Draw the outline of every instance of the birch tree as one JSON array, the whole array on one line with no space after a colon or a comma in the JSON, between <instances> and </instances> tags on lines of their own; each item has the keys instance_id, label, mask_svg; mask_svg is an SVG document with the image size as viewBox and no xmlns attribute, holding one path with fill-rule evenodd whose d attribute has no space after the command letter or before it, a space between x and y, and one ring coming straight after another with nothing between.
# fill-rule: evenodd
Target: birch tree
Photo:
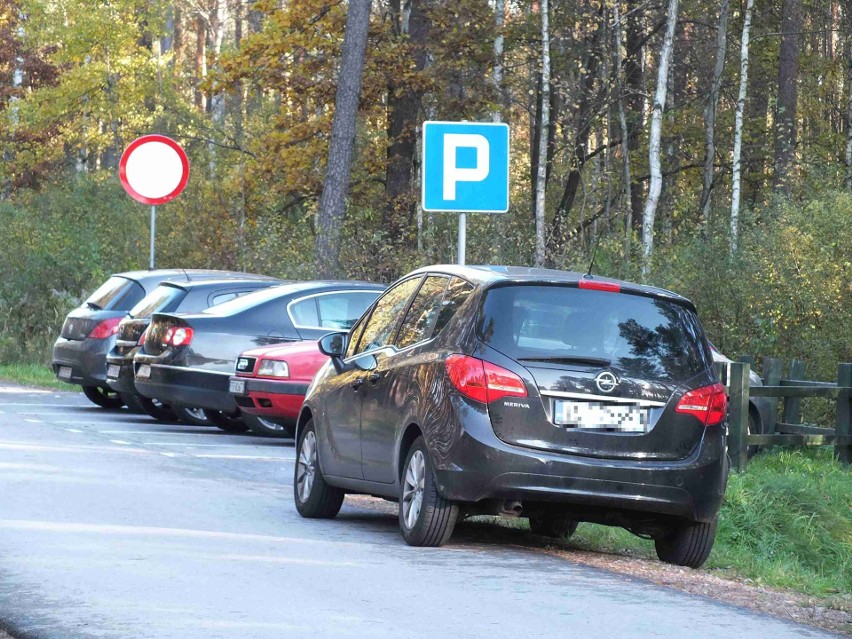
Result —
<instances>
[{"instance_id":1,"label":"birch tree","mask_svg":"<svg viewBox=\"0 0 852 639\"><path fill-rule=\"evenodd\" d=\"M643 213L642 227L643 255L643 276L646 272L653 250L654 219L662 187L662 174L660 156L661 137L664 106L666 102L668 71L671 60L679 5L678 0L669 0L667 9L666 28L657 71L657 82L650 123L649 148L650 183Z\"/></svg>"},{"instance_id":2,"label":"birch tree","mask_svg":"<svg viewBox=\"0 0 852 639\"><path fill-rule=\"evenodd\" d=\"M621 139L623 166L624 205L626 210L625 233L625 240L628 247L632 236L632 186L630 155L630 138L624 104L622 73L622 33L621 18L619 14L619 2L615 1L614 7L615 64L618 116Z\"/></svg>"},{"instance_id":3,"label":"birch tree","mask_svg":"<svg viewBox=\"0 0 852 639\"><path fill-rule=\"evenodd\" d=\"M729 0L722 0L720 11L716 42L716 57L713 77L705 113L705 127L706 145L701 202L702 218L705 225L709 219L711 204L714 175L715 141L715 130L716 116L725 60L729 11Z\"/></svg>"},{"instance_id":4,"label":"birch tree","mask_svg":"<svg viewBox=\"0 0 852 639\"><path fill-rule=\"evenodd\" d=\"M749 41L753 4L753 0L747 0L743 24L740 57L740 78L735 123L735 132L733 156L732 195L730 225L730 249L732 254L736 251L739 225L739 213L741 193L741 162L743 131L743 119L746 100L749 58Z\"/></svg>"},{"instance_id":5,"label":"birch tree","mask_svg":"<svg viewBox=\"0 0 852 639\"><path fill-rule=\"evenodd\" d=\"M538 162L535 189L535 265L542 268L545 264L545 204L547 169L547 154L550 120L550 44L549 21L549 0L541 0L540 10L541 18L542 56L541 79L541 115L538 123L539 133Z\"/></svg>"},{"instance_id":6,"label":"birch tree","mask_svg":"<svg viewBox=\"0 0 852 639\"><path fill-rule=\"evenodd\" d=\"M504 40L503 29L505 18L506 0L495 0L495 24L497 31L494 41L494 59L493 80L494 86L499 97L499 105L492 115L492 121L498 123L502 121L501 111L504 100L503 95L503 85L504 69L503 65L504 47Z\"/></svg>"},{"instance_id":7,"label":"birch tree","mask_svg":"<svg viewBox=\"0 0 852 639\"><path fill-rule=\"evenodd\" d=\"M844 15L846 30L845 36L846 58L847 71L846 72L846 90L847 94L846 125L845 163L846 167L845 184L847 190L852 190L852 1L848 0L844 3Z\"/></svg>"},{"instance_id":8,"label":"birch tree","mask_svg":"<svg viewBox=\"0 0 852 639\"><path fill-rule=\"evenodd\" d=\"M340 236L348 190L363 72L371 7L371 0L350 0L347 15L335 103L335 109L328 155L327 169L320 202L315 249L316 255L316 270L319 278L332 278L340 274L339 254L340 250Z\"/></svg>"}]
</instances>

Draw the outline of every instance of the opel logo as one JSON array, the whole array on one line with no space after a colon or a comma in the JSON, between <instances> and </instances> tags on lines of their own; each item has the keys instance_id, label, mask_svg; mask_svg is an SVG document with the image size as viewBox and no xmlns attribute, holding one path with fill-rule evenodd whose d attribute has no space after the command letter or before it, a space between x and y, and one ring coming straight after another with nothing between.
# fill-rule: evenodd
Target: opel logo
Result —
<instances>
[{"instance_id":1,"label":"opel logo","mask_svg":"<svg viewBox=\"0 0 852 639\"><path fill-rule=\"evenodd\" d=\"M602 393L609 393L613 391L619 383L615 375L611 372L605 371L597 375L594 380L597 387Z\"/></svg>"}]
</instances>

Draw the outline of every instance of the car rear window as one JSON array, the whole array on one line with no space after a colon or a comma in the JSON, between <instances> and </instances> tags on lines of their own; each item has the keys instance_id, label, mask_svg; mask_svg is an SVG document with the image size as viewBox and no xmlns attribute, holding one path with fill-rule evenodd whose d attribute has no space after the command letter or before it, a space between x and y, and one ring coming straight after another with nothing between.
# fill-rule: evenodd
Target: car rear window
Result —
<instances>
[{"instance_id":1,"label":"car rear window","mask_svg":"<svg viewBox=\"0 0 852 639\"><path fill-rule=\"evenodd\" d=\"M175 310L186 294L185 290L179 287L164 285L160 285L129 311L130 316L137 319L146 318L155 312L171 312Z\"/></svg>"},{"instance_id":2,"label":"car rear window","mask_svg":"<svg viewBox=\"0 0 852 639\"><path fill-rule=\"evenodd\" d=\"M145 293L143 288L136 282L120 276L112 276L90 295L85 303L93 308L121 311L128 311L144 298Z\"/></svg>"},{"instance_id":3,"label":"car rear window","mask_svg":"<svg viewBox=\"0 0 852 639\"><path fill-rule=\"evenodd\" d=\"M701 326L694 312L679 304L655 298L562 286L518 286L496 287L486 292L477 328L479 337L490 346L516 360L544 361L582 364L584 358L590 362L609 361L609 366L631 376L662 381L685 381L706 369L710 364Z\"/></svg>"}]
</instances>

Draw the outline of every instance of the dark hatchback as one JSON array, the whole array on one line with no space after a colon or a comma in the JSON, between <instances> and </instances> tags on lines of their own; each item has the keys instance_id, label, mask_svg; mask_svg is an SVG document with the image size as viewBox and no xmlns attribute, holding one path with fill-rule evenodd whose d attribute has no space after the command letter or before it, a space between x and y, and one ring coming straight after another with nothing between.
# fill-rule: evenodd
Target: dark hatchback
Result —
<instances>
[{"instance_id":1,"label":"dark hatchback","mask_svg":"<svg viewBox=\"0 0 852 639\"><path fill-rule=\"evenodd\" d=\"M290 283L255 292L195 314L154 313L143 348L134 357L135 388L144 396L158 399L170 405L202 407L215 424L226 430L245 430L252 416L241 417L236 401L229 391L229 377L235 372L238 354L250 349L271 344L316 339L330 331L351 327L385 287L365 282L343 281L309 281Z\"/></svg>"},{"instance_id":2,"label":"dark hatchback","mask_svg":"<svg viewBox=\"0 0 852 639\"><path fill-rule=\"evenodd\" d=\"M139 397L134 381L133 358L141 347L144 332L149 326L152 314L156 312L175 313L197 313L205 309L257 290L281 284L281 280L265 276L245 273L226 278L202 279L185 282L163 282L128 312L118 325L115 345L106 356L106 378L108 386L118 392L128 405L132 404L152 416L162 419L174 419L177 415L161 406L152 404L152 399Z\"/></svg>"},{"instance_id":3,"label":"dark hatchback","mask_svg":"<svg viewBox=\"0 0 852 639\"><path fill-rule=\"evenodd\" d=\"M528 517L532 531L553 536L570 535L581 520L616 525L655 540L658 554L666 562L698 567L710 553L728 472L725 437L727 397L715 374L710 348L691 301L670 292L636 284L545 269L441 266L418 269L393 285L349 332L327 335L319 347L333 359L315 376L299 418L294 493L297 509L305 517L335 517L346 492L365 493L398 500L401 534L411 545L434 546L447 542L459 515L491 513Z\"/></svg>"},{"instance_id":4,"label":"dark hatchback","mask_svg":"<svg viewBox=\"0 0 852 639\"><path fill-rule=\"evenodd\" d=\"M106 383L105 356L113 346L118 325L127 312L158 286L161 281L184 281L212 276L224 277L232 274L224 271L168 269L136 271L115 274L103 284L79 307L68 314L53 349L52 366L58 379L73 384L82 385L86 396L96 404L106 407L120 407L123 402Z\"/></svg>"}]
</instances>

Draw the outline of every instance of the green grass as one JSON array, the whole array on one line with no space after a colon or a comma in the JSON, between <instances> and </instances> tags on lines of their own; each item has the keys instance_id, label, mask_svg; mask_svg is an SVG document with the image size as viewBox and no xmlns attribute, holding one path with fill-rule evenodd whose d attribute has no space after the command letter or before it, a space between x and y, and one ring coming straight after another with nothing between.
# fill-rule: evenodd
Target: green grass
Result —
<instances>
[{"instance_id":1,"label":"green grass","mask_svg":"<svg viewBox=\"0 0 852 639\"><path fill-rule=\"evenodd\" d=\"M42 364L0 364L0 380L20 384L26 386L50 388L68 391L80 390L79 386L68 384L57 380L52 370L49 366Z\"/></svg>"},{"instance_id":2,"label":"green grass","mask_svg":"<svg viewBox=\"0 0 852 639\"><path fill-rule=\"evenodd\" d=\"M804 450L778 450L757 455L742 474L731 474L722 511L715 545L706 567L734 576L748 578L760 585L789 589L820 597L852 594L852 468L843 466L833 459L831 448ZM571 545L588 550L620 552L651 558L655 557L653 542L642 540L622 529L583 523L571 539Z\"/></svg>"}]
</instances>

